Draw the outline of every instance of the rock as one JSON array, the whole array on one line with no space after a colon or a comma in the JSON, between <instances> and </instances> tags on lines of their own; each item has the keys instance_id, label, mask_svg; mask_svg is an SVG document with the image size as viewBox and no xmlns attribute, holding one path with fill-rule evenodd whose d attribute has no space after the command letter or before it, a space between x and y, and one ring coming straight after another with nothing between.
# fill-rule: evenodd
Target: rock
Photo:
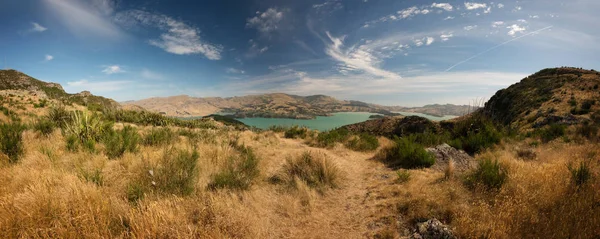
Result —
<instances>
[{"instance_id":1,"label":"rock","mask_svg":"<svg viewBox=\"0 0 600 239\"><path fill-rule=\"evenodd\" d=\"M426 150L434 155L436 159L436 162L431 168L439 170L445 170L448 165L450 160L452 160L456 171L464 171L473 168L476 164L475 159L462 150L458 150L452 147L447 144L442 144L432 148L427 148Z\"/></svg>"},{"instance_id":2,"label":"rock","mask_svg":"<svg viewBox=\"0 0 600 239\"><path fill-rule=\"evenodd\" d=\"M453 234L452 230L446 225L434 218L422 223L417 223L416 227L416 231L412 234L410 238L415 239L454 239L456 238Z\"/></svg>"},{"instance_id":3,"label":"rock","mask_svg":"<svg viewBox=\"0 0 600 239\"><path fill-rule=\"evenodd\" d=\"M542 127L546 125L554 124L558 124L571 125L580 123L584 121L586 119L581 119L571 114L566 114L568 115L561 116L553 115L549 115L544 118L540 118L533 124L533 128L538 128Z\"/></svg>"},{"instance_id":4,"label":"rock","mask_svg":"<svg viewBox=\"0 0 600 239\"><path fill-rule=\"evenodd\" d=\"M87 97L92 96L91 92L87 91L83 91L77 94L78 95L83 97Z\"/></svg>"}]
</instances>

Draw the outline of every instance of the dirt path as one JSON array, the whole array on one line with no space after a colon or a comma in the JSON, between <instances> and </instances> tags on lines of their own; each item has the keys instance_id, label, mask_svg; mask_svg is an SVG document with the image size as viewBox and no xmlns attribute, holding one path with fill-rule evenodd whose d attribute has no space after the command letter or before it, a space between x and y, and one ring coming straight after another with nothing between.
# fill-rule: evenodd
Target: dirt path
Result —
<instances>
[{"instance_id":1,"label":"dirt path","mask_svg":"<svg viewBox=\"0 0 600 239\"><path fill-rule=\"evenodd\" d=\"M345 149L333 150L327 150L310 147L296 140L282 139L283 143L290 147L295 147L305 150L324 152L343 172L344 177L341 188L329 191L324 195L313 200L312 209L310 213L295 218L289 225L287 236L291 238L367 238L372 236L373 232L377 229L374 225L378 212L377 199L372 191L374 185L381 185L383 179L388 178L393 172L379 163L369 159L373 157L374 153L360 153Z\"/></svg>"}]
</instances>

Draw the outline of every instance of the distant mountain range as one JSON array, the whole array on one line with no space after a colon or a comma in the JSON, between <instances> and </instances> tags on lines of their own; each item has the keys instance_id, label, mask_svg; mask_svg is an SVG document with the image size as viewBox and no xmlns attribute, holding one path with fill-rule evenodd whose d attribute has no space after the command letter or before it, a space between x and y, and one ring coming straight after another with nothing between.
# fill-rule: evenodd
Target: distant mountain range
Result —
<instances>
[{"instance_id":1,"label":"distant mountain range","mask_svg":"<svg viewBox=\"0 0 600 239\"><path fill-rule=\"evenodd\" d=\"M151 98L135 101L120 102L124 105L136 105L151 111L160 112L168 116L183 117L190 117L203 116L220 112L229 112L237 118L254 117L281 118L311 119L317 116L326 116L338 112L369 112L387 115L397 115L392 112L407 112L422 113L437 116L452 115L461 116L473 110L469 105L453 105L449 104L443 105L436 104L417 107L385 106L350 100L339 100L332 97L323 95L301 96L279 93L271 94L253 95L223 98L219 97L198 98L185 95L166 97Z\"/></svg>"}]
</instances>

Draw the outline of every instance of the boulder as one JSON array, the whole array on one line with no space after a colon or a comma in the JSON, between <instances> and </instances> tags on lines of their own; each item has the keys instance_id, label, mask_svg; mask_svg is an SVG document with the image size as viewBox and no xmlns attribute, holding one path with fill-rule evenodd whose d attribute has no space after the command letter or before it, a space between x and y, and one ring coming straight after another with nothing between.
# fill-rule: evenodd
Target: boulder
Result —
<instances>
[{"instance_id":1,"label":"boulder","mask_svg":"<svg viewBox=\"0 0 600 239\"><path fill-rule=\"evenodd\" d=\"M452 160L456 171L464 171L473 168L476 164L474 158L467 154L465 151L456 149L445 143L434 147L425 149L436 157L436 162L431 168L439 170L444 170L448 167L450 159Z\"/></svg>"},{"instance_id":2,"label":"boulder","mask_svg":"<svg viewBox=\"0 0 600 239\"><path fill-rule=\"evenodd\" d=\"M415 232L409 237L412 239L455 239L456 237L448 226L442 223L438 219L433 218L425 222L417 223Z\"/></svg>"}]
</instances>

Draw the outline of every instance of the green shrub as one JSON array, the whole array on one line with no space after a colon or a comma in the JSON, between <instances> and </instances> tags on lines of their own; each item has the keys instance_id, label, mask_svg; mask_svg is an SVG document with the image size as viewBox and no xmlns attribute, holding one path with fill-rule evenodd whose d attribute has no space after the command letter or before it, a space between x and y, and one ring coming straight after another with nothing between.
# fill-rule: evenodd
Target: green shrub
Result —
<instances>
[{"instance_id":1,"label":"green shrub","mask_svg":"<svg viewBox=\"0 0 600 239\"><path fill-rule=\"evenodd\" d=\"M258 164L259 160L255 155L251 148L243 146L234 145L234 148L239 152L239 156L233 156L228 159L226 167L220 172L212 176L212 179L207 188L214 190L224 188L242 190L246 190L252 185L253 181L259 174Z\"/></svg>"},{"instance_id":2,"label":"green shrub","mask_svg":"<svg viewBox=\"0 0 600 239\"><path fill-rule=\"evenodd\" d=\"M170 128L164 127L160 127L162 128L154 128L149 131L144 137L142 141L144 145L154 146L165 145L171 144L173 142L177 139L177 135Z\"/></svg>"},{"instance_id":3,"label":"green shrub","mask_svg":"<svg viewBox=\"0 0 600 239\"><path fill-rule=\"evenodd\" d=\"M288 130L289 128L289 127L278 125L272 125L268 127L268 130L275 132L284 132Z\"/></svg>"},{"instance_id":4,"label":"green shrub","mask_svg":"<svg viewBox=\"0 0 600 239\"><path fill-rule=\"evenodd\" d=\"M57 126L61 128L64 128L68 123L69 125L72 118L70 112L66 110L63 106L56 106L50 108L48 113L47 118Z\"/></svg>"},{"instance_id":5,"label":"green shrub","mask_svg":"<svg viewBox=\"0 0 600 239\"><path fill-rule=\"evenodd\" d=\"M136 129L130 126L126 126L121 130L115 131L111 131L105 136L103 140L105 145L106 153L109 159L119 158L126 152L137 152L138 148L138 144L140 140L140 137Z\"/></svg>"},{"instance_id":6,"label":"green shrub","mask_svg":"<svg viewBox=\"0 0 600 239\"><path fill-rule=\"evenodd\" d=\"M449 141L450 135L446 133L442 134L438 134L430 132L424 132L426 133L422 133L414 134L415 140L415 142L420 144L426 147L435 146L445 143Z\"/></svg>"},{"instance_id":7,"label":"green shrub","mask_svg":"<svg viewBox=\"0 0 600 239\"><path fill-rule=\"evenodd\" d=\"M466 152L472 155L480 152L484 149L488 148L500 142L503 136L490 121L478 127L477 130L470 131L464 136L459 137L452 140L448 143L452 146L459 149L462 149Z\"/></svg>"},{"instance_id":8,"label":"green shrub","mask_svg":"<svg viewBox=\"0 0 600 239\"><path fill-rule=\"evenodd\" d=\"M423 146L415 142L415 135L411 135L406 137L400 138L395 138L393 146L383 151L383 157L381 159L388 167L393 168L403 168L407 169L418 168L424 168L432 166L435 162L435 157L430 153L425 150Z\"/></svg>"},{"instance_id":9,"label":"green shrub","mask_svg":"<svg viewBox=\"0 0 600 239\"><path fill-rule=\"evenodd\" d=\"M482 185L489 189L500 189L506 181L508 177L507 172L501 164L497 160L493 160L485 158L479 161L479 166L474 172L467 176L466 181L468 187L474 188L478 185Z\"/></svg>"},{"instance_id":10,"label":"green shrub","mask_svg":"<svg viewBox=\"0 0 600 239\"><path fill-rule=\"evenodd\" d=\"M409 170L399 170L395 173L397 173L397 177L396 182L400 183L404 183L409 181L411 176L411 174Z\"/></svg>"},{"instance_id":11,"label":"green shrub","mask_svg":"<svg viewBox=\"0 0 600 239\"><path fill-rule=\"evenodd\" d=\"M194 191L198 175L198 167L197 163L199 158L199 153L195 150L191 152L184 150L180 150L177 152L172 152L172 150L167 150L160 161L161 165L154 170L154 180L156 184L155 186L162 194L189 195Z\"/></svg>"},{"instance_id":12,"label":"green shrub","mask_svg":"<svg viewBox=\"0 0 600 239\"><path fill-rule=\"evenodd\" d=\"M56 126L53 122L45 118L41 118L33 125L33 129L37 132L38 132L42 135L47 137L48 136L53 133Z\"/></svg>"},{"instance_id":13,"label":"green shrub","mask_svg":"<svg viewBox=\"0 0 600 239\"><path fill-rule=\"evenodd\" d=\"M358 151L372 151L378 148L379 146L379 142L376 136L371 135L363 133L363 134L358 135L353 138L346 143L346 147L353 150Z\"/></svg>"},{"instance_id":14,"label":"green shrub","mask_svg":"<svg viewBox=\"0 0 600 239\"><path fill-rule=\"evenodd\" d=\"M82 178L88 182L90 182L96 184L97 186L101 186L104 184L104 180L101 169L95 169L91 171L86 170L82 169L80 173Z\"/></svg>"},{"instance_id":15,"label":"green shrub","mask_svg":"<svg viewBox=\"0 0 600 239\"><path fill-rule=\"evenodd\" d=\"M71 152L76 152L78 151L78 147L79 143L78 142L78 138L74 135L69 135L65 138L66 144L66 149Z\"/></svg>"},{"instance_id":16,"label":"green shrub","mask_svg":"<svg viewBox=\"0 0 600 239\"><path fill-rule=\"evenodd\" d=\"M310 152L304 152L301 156L292 159L288 158L280 173L272 178L272 181L284 182L291 186L296 186L296 179L303 181L307 185L312 188L315 188L322 192L324 190L328 188L337 188L340 182L340 172L337 166L334 164L323 154L316 155Z\"/></svg>"},{"instance_id":17,"label":"green shrub","mask_svg":"<svg viewBox=\"0 0 600 239\"><path fill-rule=\"evenodd\" d=\"M83 148L90 153L96 153L96 141L92 139L86 139L83 143Z\"/></svg>"},{"instance_id":18,"label":"green shrub","mask_svg":"<svg viewBox=\"0 0 600 239\"><path fill-rule=\"evenodd\" d=\"M537 129L534 133L534 134L539 136L542 141L542 142L546 143L560 137L564 136L566 131L566 126L561 124L552 124L548 126L545 126L547 127L541 129Z\"/></svg>"},{"instance_id":19,"label":"green shrub","mask_svg":"<svg viewBox=\"0 0 600 239\"><path fill-rule=\"evenodd\" d=\"M589 140L597 139L596 138L599 128L598 130L598 126L586 122L578 127L577 126L576 132L577 134L586 138Z\"/></svg>"},{"instance_id":20,"label":"green shrub","mask_svg":"<svg viewBox=\"0 0 600 239\"><path fill-rule=\"evenodd\" d=\"M284 136L286 138L299 138L303 139L306 138L308 130L308 129L304 127L294 126L285 131Z\"/></svg>"},{"instance_id":21,"label":"green shrub","mask_svg":"<svg viewBox=\"0 0 600 239\"><path fill-rule=\"evenodd\" d=\"M588 162L581 162L579 166L579 167L574 168L570 165L569 164L568 168L571 173L571 177L576 186L581 186L587 183L591 178L592 174L591 175L591 170Z\"/></svg>"},{"instance_id":22,"label":"green shrub","mask_svg":"<svg viewBox=\"0 0 600 239\"><path fill-rule=\"evenodd\" d=\"M26 129L22 124L13 122L14 123L6 123L0 124L0 148L1 152L7 155L10 163L16 163L20 158L23 155L24 149L22 138L22 132Z\"/></svg>"},{"instance_id":23,"label":"green shrub","mask_svg":"<svg viewBox=\"0 0 600 239\"><path fill-rule=\"evenodd\" d=\"M350 133L347 129L343 128L339 128L337 129L321 133L317 136L317 146L320 147L333 147L337 142L341 143L346 141L350 135Z\"/></svg>"},{"instance_id":24,"label":"green shrub","mask_svg":"<svg viewBox=\"0 0 600 239\"><path fill-rule=\"evenodd\" d=\"M130 182L127 186L127 191L126 193L127 199L130 203L134 203L135 204L140 200L141 200L145 197L146 191L145 187L144 187L140 184L136 182Z\"/></svg>"},{"instance_id":25,"label":"green shrub","mask_svg":"<svg viewBox=\"0 0 600 239\"><path fill-rule=\"evenodd\" d=\"M85 112L73 112L69 121L65 123L64 129L63 131L65 135L72 135L76 136L79 141L85 146L89 146L93 143L90 142L98 142L107 132L112 130L112 123L108 122L102 121L98 115Z\"/></svg>"}]
</instances>

